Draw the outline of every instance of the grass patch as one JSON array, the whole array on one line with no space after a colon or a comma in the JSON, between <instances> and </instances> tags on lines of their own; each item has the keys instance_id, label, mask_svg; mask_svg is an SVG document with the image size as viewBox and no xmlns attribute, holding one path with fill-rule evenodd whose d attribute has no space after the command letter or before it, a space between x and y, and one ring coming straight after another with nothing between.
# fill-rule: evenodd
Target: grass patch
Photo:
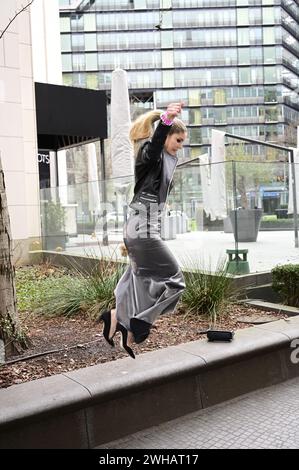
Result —
<instances>
[{"instance_id":1,"label":"grass patch","mask_svg":"<svg viewBox=\"0 0 299 470\"><path fill-rule=\"evenodd\" d=\"M22 312L25 311L31 311L41 300L45 294L51 290L53 283L57 282L57 280L66 275L67 271L65 268L55 268L47 264L21 267L16 269L16 290L18 311Z\"/></svg>"}]
</instances>

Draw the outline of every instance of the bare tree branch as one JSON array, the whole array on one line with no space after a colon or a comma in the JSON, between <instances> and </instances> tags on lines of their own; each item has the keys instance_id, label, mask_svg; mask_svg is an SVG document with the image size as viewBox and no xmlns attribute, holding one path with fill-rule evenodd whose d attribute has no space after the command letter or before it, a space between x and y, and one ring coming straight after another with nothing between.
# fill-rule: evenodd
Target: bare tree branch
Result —
<instances>
[{"instance_id":1,"label":"bare tree branch","mask_svg":"<svg viewBox=\"0 0 299 470\"><path fill-rule=\"evenodd\" d=\"M31 0L25 7L23 7L20 11L16 12L15 16L10 20L8 24L5 28L0 34L0 39L2 38L4 34L15 19L18 15L28 8L33 2L35 0Z\"/></svg>"}]
</instances>

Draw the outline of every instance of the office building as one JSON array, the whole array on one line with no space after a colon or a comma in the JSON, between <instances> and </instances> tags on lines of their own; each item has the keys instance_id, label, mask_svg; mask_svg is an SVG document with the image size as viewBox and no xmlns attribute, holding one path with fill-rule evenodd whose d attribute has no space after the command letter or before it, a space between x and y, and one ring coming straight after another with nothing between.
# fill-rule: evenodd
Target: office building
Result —
<instances>
[{"instance_id":1,"label":"office building","mask_svg":"<svg viewBox=\"0 0 299 470\"><path fill-rule=\"evenodd\" d=\"M295 0L97 0L82 1L60 0L60 9L62 59L64 84L110 91L111 71L117 67L127 69L131 98L146 105L162 108L170 101L184 100L185 106L182 116L189 129L189 137L185 150L186 158L205 152L210 143L211 129L218 128L234 134L257 139L296 145L296 127L299 122L299 3ZM252 145L251 152L257 151Z\"/></svg>"}]
</instances>

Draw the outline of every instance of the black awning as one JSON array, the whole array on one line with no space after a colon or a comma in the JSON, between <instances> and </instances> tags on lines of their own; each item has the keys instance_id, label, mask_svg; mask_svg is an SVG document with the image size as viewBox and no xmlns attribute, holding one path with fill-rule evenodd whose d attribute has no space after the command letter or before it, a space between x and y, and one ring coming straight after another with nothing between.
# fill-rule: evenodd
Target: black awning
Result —
<instances>
[{"instance_id":1,"label":"black awning","mask_svg":"<svg viewBox=\"0 0 299 470\"><path fill-rule=\"evenodd\" d=\"M48 84L40 83L35 83L36 109L37 121L38 149L57 150L98 140L107 138L107 118L106 95L104 91L93 90Z\"/></svg>"}]
</instances>

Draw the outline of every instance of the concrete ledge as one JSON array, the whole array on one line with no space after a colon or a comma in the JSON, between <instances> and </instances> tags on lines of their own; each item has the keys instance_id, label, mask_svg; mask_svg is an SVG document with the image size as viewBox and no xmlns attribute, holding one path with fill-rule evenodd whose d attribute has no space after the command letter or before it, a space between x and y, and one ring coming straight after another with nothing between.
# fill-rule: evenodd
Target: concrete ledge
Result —
<instances>
[{"instance_id":1,"label":"concrete ledge","mask_svg":"<svg viewBox=\"0 0 299 470\"><path fill-rule=\"evenodd\" d=\"M299 364L291 363L291 341L299 337L299 317L293 317L286 321L282 320L255 327L237 331L232 343L212 343L201 340L140 355L134 361L128 358L14 386L0 390L0 448L91 448L126 435L257 389L281 382L299 375Z\"/></svg>"},{"instance_id":2,"label":"concrete ledge","mask_svg":"<svg viewBox=\"0 0 299 470\"><path fill-rule=\"evenodd\" d=\"M66 252L36 250L30 252L32 263L49 262L54 265L59 266L63 266L69 268L73 265L76 264L87 270L92 269L98 262L98 258L93 258L87 255L82 255L70 254ZM245 274L243 275L231 275L233 287L241 290L244 289L257 287L272 282L272 275L271 271L264 271L262 272ZM126 265L129 261L119 255L117 260L113 261ZM187 268L183 268L183 272L188 272ZM111 258L105 258L111 263Z\"/></svg>"},{"instance_id":3,"label":"concrete ledge","mask_svg":"<svg viewBox=\"0 0 299 470\"><path fill-rule=\"evenodd\" d=\"M245 304L264 310L270 311L274 311L287 314L290 317L299 315L299 308L294 307L283 304L276 303L264 301L265 300L255 299L251 299L244 301Z\"/></svg>"}]
</instances>

